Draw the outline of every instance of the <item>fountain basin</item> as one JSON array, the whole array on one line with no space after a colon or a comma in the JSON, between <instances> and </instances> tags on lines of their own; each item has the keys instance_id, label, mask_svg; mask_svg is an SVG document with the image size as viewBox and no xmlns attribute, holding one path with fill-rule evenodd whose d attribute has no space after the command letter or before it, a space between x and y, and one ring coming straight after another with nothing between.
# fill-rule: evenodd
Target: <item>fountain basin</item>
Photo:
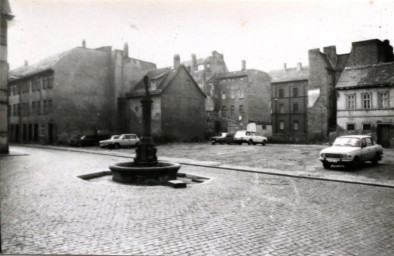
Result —
<instances>
[{"instance_id":1,"label":"fountain basin","mask_svg":"<svg viewBox=\"0 0 394 256\"><path fill-rule=\"evenodd\" d=\"M167 185L169 180L175 180L177 176L177 173L180 168L180 164L171 162L163 161L158 161L158 163L150 166L148 165L140 165L133 162L128 162L118 163L109 167L112 173L112 180L122 183L140 185Z\"/></svg>"}]
</instances>

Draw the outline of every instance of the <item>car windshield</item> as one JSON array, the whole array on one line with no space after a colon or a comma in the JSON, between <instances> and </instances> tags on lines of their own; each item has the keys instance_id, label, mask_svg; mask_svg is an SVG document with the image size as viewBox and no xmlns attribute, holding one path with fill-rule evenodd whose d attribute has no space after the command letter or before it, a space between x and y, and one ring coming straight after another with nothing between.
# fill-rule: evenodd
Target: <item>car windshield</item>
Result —
<instances>
[{"instance_id":1,"label":"car windshield","mask_svg":"<svg viewBox=\"0 0 394 256\"><path fill-rule=\"evenodd\" d=\"M116 139L120 138L119 137L119 135L113 135L111 138L111 140Z\"/></svg>"},{"instance_id":2,"label":"car windshield","mask_svg":"<svg viewBox=\"0 0 394 256\"><path fill-rule=\"evenodd\" d=\"M360 139L358 138L353 138L344 137L340 138L337 138L334 143L334 146L343 146L356 147L360 147Z\"/></svg>"},{"instance_id":3,"label":"car windshield","mask_svg":"<svg viewBox=\"0 0 394 256\"><path fill-rule=\"evenodd\" d=\"M227 134L228 133L223 133L222 132L221 137L225 137Z\"/></svg>"}]
</instances>

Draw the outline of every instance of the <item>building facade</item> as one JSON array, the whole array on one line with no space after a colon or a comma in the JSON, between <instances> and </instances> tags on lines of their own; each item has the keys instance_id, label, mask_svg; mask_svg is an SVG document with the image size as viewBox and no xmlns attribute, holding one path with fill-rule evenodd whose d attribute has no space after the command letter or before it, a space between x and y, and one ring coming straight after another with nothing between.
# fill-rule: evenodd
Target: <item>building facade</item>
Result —
<instances>
[{"instance_id":1,"label":"building facade","mask_svg":"<svg viewBox=\"0 0 394 256\"><path fill-rule=\"evenodd\" d=\"M26 142L52 144L57 143L67 143L76 136L84 134L105 133L115 133L118 129L117 125L118 99L122 97L122 91L125 86L133 86L133 80L138 81L147 70L156 68L155 64L129 58L126 54L112 51L111 47L103 47L95 49L87 49L84 41L82 47L77 47L70 50L45 59L33 65L26 65L11 71L10 78L9 104L10 108L10 140L14 142ZM127 73L118 71L124 67L113 64L120 62L119 58L128 60L126 67L131 62L146 70L133 73L133 69L127 68Z\"/></svg>"},{"instance_id":2,"label":"building facade","mask_svg":"<svg viewBox=\"0 0 394 256\"><path fill-rule=\"evenodd\" d=\"M338 126L338 134L372 134L376 141L384 147L394 147L394 62L385 63L359 66L346 67L336 87L338 91L338 112L337 116Z\"/></svg>"},{"instance_id":3,"label":"building facade","mask_svg":"<svg viewBox=\"0 0 394 256\"><path fill-rule=\"evenodd\" d=\"M200 141L204 139L205 123L205 104L206 96L203 91L194 80L188 70L184 65L180 65L180 59L177 54L174 59L174 67L170 68L164 68L148 72L149 81L149 89L152 100L152 111L151 132L156 141ZM141 101L145 94L145 90L143 81L142 81L127 95L127 106L128 114L127 116L128 130L139 135L142 135L142 112Z\"/></svg>"},{"instance_id":4,"label":"building facade","mask_svg":"<svg viewBox=\"0 0 394 256\"><path fill-rule=\"evenodd\" d=\"M272 113L271 117L272 125L273 141L280 142L307 142L307 93L309 69L308 67L302 67L302 63L298 63L296 68L287 68L285 63L283 69L279 70L270 71L269 74L272 79L271 81L272 89L271 101L272 105Z\"/></svg>"},{"instance_id":5,"label":"building facade","mask_svg":"<svg viewBox=\"0 0 394 256\"><path fill-rule=\"evenodd\" d=\"M246 130L248 123L256 123L264 128L271 123L270 111L271 107L270 103L271 99L271 89L270 78L268 74L264 72L252 69L246 69L246 64L244 61L241 71L218 73L213 76L207 83L208 87L212 88L214 104L213 110L208 112L208 120L213 129L213 133L226 132L234 132L237 130Z\"/></svg>"},{"instance_id":6,"label":"building facade","mask_svg":"<svg viewBox=\"0 0 394 256\"><path fill-rule=\"evenodd\" d=\"M0 3L0 121L0 154L9 154L9 141L8 137L9 121L8 114L9 110L8 103L8 74L9 68L7 56L8 49L7 48L8 21L12 19L11 9L8 0L1 0Z\"/></svg>"}]
</instances>

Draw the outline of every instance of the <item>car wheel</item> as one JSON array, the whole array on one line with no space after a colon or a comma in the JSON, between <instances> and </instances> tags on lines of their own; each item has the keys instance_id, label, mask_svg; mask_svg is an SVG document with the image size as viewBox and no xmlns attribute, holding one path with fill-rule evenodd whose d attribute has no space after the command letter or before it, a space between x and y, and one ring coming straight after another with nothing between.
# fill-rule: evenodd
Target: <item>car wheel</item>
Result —
<instances>
[{"instance_id":1,"label":"car wheel","mask_svg":"<svg viewBox=\"0 0 394 256\"><path fill-rule=\"evenodd\" d=\"M266 141L264 139L262 142L262 146L265 146L266 145Z\"/></svg>"},{"instance_id":2,"label":"car wheel","mask_svg":"<svg viewBox=\"0 0 394 256\"><path fill-rule=\"evenodd\" d=\"M322 164L323 162L323 167L326 169L330 169L331 165L330 163L323 161Z\"/></svg>"},{"instance_id":3,"label":"car wheel","mask_svg":"<svg viewBox=\"0 0 394 256\"><path fill-rule=\"evenodd\" d=\"M358 157L355 157L352 162L348 165L346 167L351 170L353 170L357 169L360 165L360 161Z\"/></svg>"},{"instance_id":4,"label":"car wheel","mask_svg":"<svg viewBox=\"0 0 394 256\"><path fill-rule=\"evenodd\" d=\"M376 163L377 165L380 159L380 157L378 153L377 153L374 158L374 159L371 160L372 164L376 165Z\"/></svg>"},{"instance_id":5,"label":"car wheel","mask_svg":"<svg viewBox=\"0 0 394 256\"><path fill-rule=\"evenodd\" d=\"M253 143L252 139L251 141L250 139L247 143L249 144L247 145L252 145Z\"/></svg>"},{"instance_id":6,"label":"car wheel","mask_svg":"<svg viewBox=\"0 0 394 256\"><path fill-rule=\"evenodd\" d=\"M138 147L139 147L140 143L138 142L133 146Z\"/></svg>"},{"instance_id":7,"label":"car wheel","mask_svg":"<svg viewBox=\"0 0 394 256\"><path fill-rule=\"evenodd\" d=\"M211 141L211 144L214 145L217 143L215 141Z\"/></svg>"},{"instance_id":8,"label":"car wheel","mask_svg":"<svg viewBox=\"0 0 394 256\"><path fill-rule=\"evenodd\" d=\"M117 143L114 144L114 149L119 149L120 147L121 146Z\"/></svg>"}]
</instances>

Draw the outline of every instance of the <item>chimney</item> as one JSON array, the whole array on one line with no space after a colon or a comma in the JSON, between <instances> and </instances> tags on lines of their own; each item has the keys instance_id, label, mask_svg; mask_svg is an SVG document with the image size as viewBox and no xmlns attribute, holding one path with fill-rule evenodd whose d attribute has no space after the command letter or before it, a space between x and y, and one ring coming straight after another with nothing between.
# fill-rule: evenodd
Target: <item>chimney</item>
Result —
<instances>
[{"instance_id":1,"label":"chimney","mask_svg":"<svg viewBox=\"0 0 394 256\"><path fill-rule=\"evenodd\" d=\"M326 54L328 59L331 63L331 65L335 67L337 63L337 60L336 47L334 46L323 47L323 52Z\"/></svg>"},{"instance_id":2,"label":"chimney","mask_svg":"<svg viewBox=\"0 0 394 256\"><path fill-rule=\"evenodd\" d=\"M128 46L127 42L126 44L125 42L123 52L123 57L129 57Z\"/></svg>"},{"instance_id":3,"label":"chimney","mask_svg":"<svg viewBox=\"0 0 394 256\"><path fill-rule=\"evenodd\" d=\"M174 69L177 69L180 65L180 57L177 53L175 56L174 54Z\"/></svg>"},{"instance_id":4,"label":"chimney","mask_svg":"<svg viewBox=\"0 0 394 256\"><path fill-rule=\"evenodd\" d=\"M24 66L28 66L28 60L25 60L24 62Z\"/></svg>"},{"instance_id":5,"label":"chimney","mask_svg":"<svg viewBox=\"0 0 394 256\"><path fill-rule=\"evenodd\" d=\"M287 64L285 62L283 65L284 70L287 71Z\"/></svg>"},{"instance_id":6,"label":"chimney","mask_svg":"<svg viewBox=\"0 0 394 256\"><path fill-rule=\"evenodd\" d=\"M86 41L84 39L82 42L82 47L85 48L86 48Z\"/></svg>"},{"instance_id":7,"label":"chimney","mask_svg":"<svg viewBox=\"0 0 394 256\"><path fill-rule=\"evenodd\" d=\"M242 60L242 71L246 70L246 61L244 60Z\"/></svg>"},{"instance_id":8,"label":"chimney","mask_svg":"<svg viewBox=\"0 0 394 256\"><path fill-rule=\"evenodd\" d=\"M303 63L299 62L297 64L297 71L301 71L302 69L302 64Z\"/></svg>"},{"instance_id":9,"label":"chimney","mask_svg":"<svg viewBox=\"0 0 394 256\"><path fill-rule=\"evenodd\" d=\"M197 61L196 56L197 55L193 54L191 56L191 70L193 71L197 70Z\"/></svg>"}]
</instances>

